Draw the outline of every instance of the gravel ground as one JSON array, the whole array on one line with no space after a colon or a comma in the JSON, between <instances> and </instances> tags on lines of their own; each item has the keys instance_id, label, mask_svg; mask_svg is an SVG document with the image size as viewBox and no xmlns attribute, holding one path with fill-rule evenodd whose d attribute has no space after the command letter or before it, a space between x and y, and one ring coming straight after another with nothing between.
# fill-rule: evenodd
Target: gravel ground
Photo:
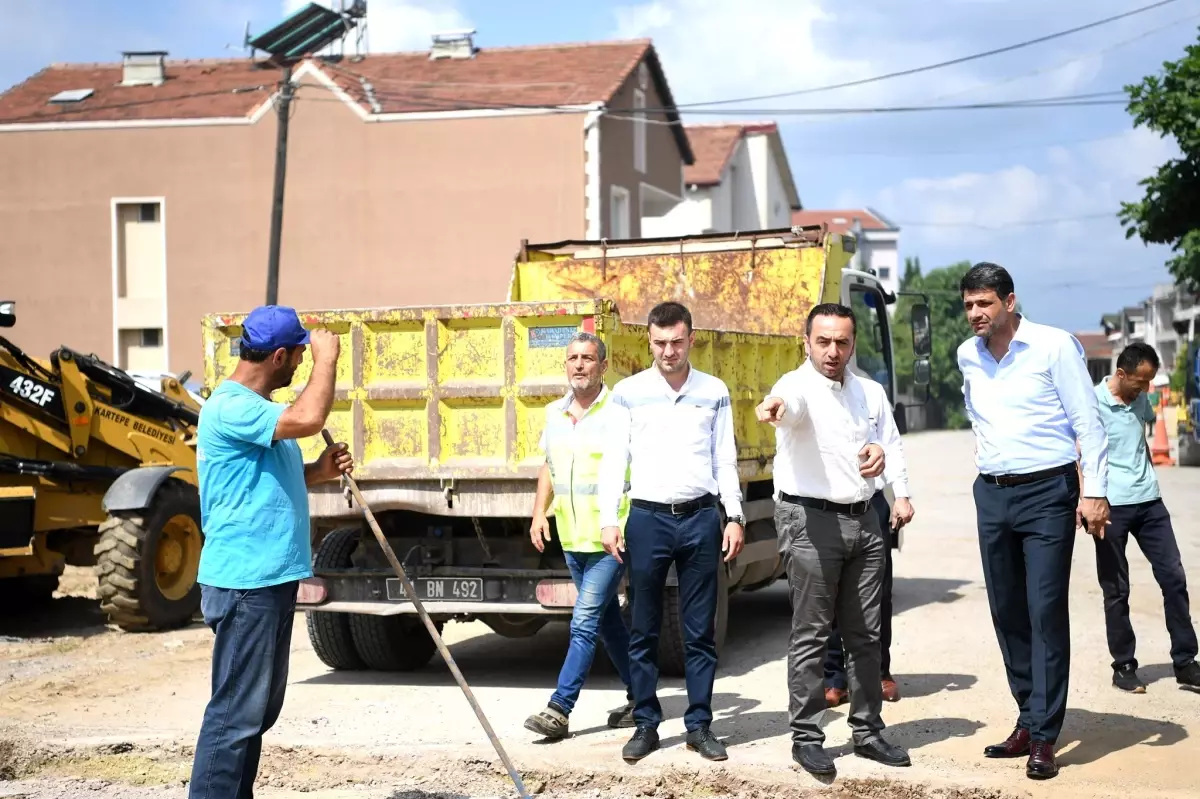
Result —
<instances>
[{"instance_id":1,"label":"gravel ground","mask_svg":"<svg viewBox=\"0 0 1200 799\"><path fill-rule=\"evenodd\" d=\"M906 436L917 516L896 559L894 667L903 699L884 708L889 738L910 750L914 767L896 771L852 756L844 706L827 714L827 745L838 757L839 776L832 785L821 784L791 764L786 715L786 647L789 613L784 585L735 597L714 699L714 730L730 747L729 762L709 765L684 749L681 716L687 701L681 680L663 680L660 690L666 716L662 749L634 768L620 762L619 751L630 731L605 728L606 711L623 702L623 691L609 669L593 674L573 716L574 737L554 745L539 742L520 725L549 698L567 642L565 626L548 627L529 640L503 640L479 624L450 624L445 633L457 662L530 788L555 797L686 796L1041 797L1195 796L1200 779L1200 698L1174 684L1160 596L1144 558L1131 546L1132 615L1149 693L1134 697L1112 689L1092 540L1079 536L1072 582L1072 666L1070 708L1059 748L1060 776L1044 784L1025 779L1022 761L984 760L981 748L1006 737L1016 717L988 612L974 528L970 433L934 432ZM9 769L21 782L0 782L0 796L97 797L185 796L188 757L207 695L211 634L201 626L164 634L124 635L104 627L84 577L62 582L68 595L45 611L0 619L0 740L26 741L46 751ZM314 656L298 615L287 704L264 753L260 796L344 797L515 796L457 684L439 659L417 674L332 673ZM1159 472L1191 583L1200 579L1200 471L1165 467Z\"/></svg>"}]
</instances>

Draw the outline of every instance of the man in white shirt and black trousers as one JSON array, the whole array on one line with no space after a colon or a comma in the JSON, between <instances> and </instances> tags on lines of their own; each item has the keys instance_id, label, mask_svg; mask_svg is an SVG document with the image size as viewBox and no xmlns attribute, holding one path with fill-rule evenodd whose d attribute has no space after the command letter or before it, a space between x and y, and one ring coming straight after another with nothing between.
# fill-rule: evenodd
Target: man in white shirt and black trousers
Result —
<instances>
[{"instance_id":1,"label":"man in white shirt and black trousers","mask_svg":"<svg viewBox=\"0 0 1200 799\"><path fill-rule=\"evenodd\" d=\"M856 754L892 766L910 766L908 753L883 739L880 651L881 607L887 540L869 500L874 492L873 479L885 471L885 454L870 418L867 398L860 380L846 368L854 352L856 325L851 308L833 303L814 306L806 322L807 361L798 368L782 376L757 409L758 419L776 427L776 452L773 470L776 493L775 520L787 569L793 614L788 659L793 759L813 775L833 775L837 768L823 747L825 737L819 723L826 709L822 663L835 614L850 661L850 725Z\"/></svg>"},{"instance_id":2,"label":"man in white shirt and black trousers","mask_svg":"<svg viewBox=\"0 0 1200 799\"><path fill-rule=\"evenodd\" d=\"M601 466L599 497L604 549L628 565L633 596L629 664L636 731L621 752L626 762L637 762L658 748L662 711L656 692L658 677L657 657L665 581L671 564L676 566L685 650L688 708L684 716L688 748L711 760L726 760L726 748L711 732L711 702L716 666L715 625L719 570L742 551L744 529L730 393L722 380L693 368L687 358L694 341L691 313L680 303L666 302L655 306L648 315L648 337L654 365L621 381L612 389L608 444ZM623 536L618 524L618 503L624 492L628 465L630 509ZM717 494L728 516L723 536Z\"/></svg>"}]
</instances>

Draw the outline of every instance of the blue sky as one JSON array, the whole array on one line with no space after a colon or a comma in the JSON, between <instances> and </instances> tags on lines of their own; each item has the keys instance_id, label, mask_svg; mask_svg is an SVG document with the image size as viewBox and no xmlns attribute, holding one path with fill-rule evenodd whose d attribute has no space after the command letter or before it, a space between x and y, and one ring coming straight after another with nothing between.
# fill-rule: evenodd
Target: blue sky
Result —
<instances>
[{"instance_id":1,"label":"blue sky","mask_svg":"<svg viewBox=\"0 0 1200 799\"><path fill-rule=\"evenodd\" d=\"M1141 198L1138 181L1176 151L1174 145L1133 127L1122 105L1031 110L998 110L805 118L778 116L802 201L807 208L872 206L901 226L901 256L919 256L926 270L960 260L990 260L1006 265L1016 277L1018 295L1031 318L1073 329L1095 329L1101 314L1139 300L1168 276L1163 264L1170 250L1126 240L1115 215L1121 201ZM1131 10L1151 0L712 0L548 2L529 0L369 0L369 48L378 51L426 48L432 30L470 26L480 47L648 36L654 40L678 103L776 93L862 78L991 49ZM1200 0L1179 0L1155 10L1051 42L958 66L850 89L730 107L730 118L772 118L772 109L985 102L1116 90L1158 70L1198 37ZM52 61L113 61L126 49L167 49L173 57L239 57L245 23L257 34L302 3L287 0L0 0L0 10L13 31L0 54L0 85L10 86Z\"/></svg>"}]
</instances>

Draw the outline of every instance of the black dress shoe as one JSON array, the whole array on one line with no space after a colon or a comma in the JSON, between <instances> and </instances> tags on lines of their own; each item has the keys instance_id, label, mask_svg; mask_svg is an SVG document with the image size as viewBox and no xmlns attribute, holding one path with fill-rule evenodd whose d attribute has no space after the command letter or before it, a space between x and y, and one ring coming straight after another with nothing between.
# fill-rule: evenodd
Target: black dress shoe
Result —
<instances>
[{"instance_id":1,"label":"black dress shoe","mask_svg":"<svg viewBox=\"0 0 1200 799\"><path fill-rule=\"evenodd\" d=\"M1048 779L1057 775L1058 769L1055 759L1053 745L1047 742L1035 741L1031 743L1031 750L1026 769L1027 776L1032 779Z\"/></svg>"},{"instance_id":2,"label":"black dress shoe","mask_svg":"<svg viewBox=\"0 0 1200 799\"><path fill-rule=\"evenodd\" d=\"M811 774L819 776L828 776L836 773L836 768L832 759L825 751L821 744L803 744L795 743L792 748L792 759Z\"/></svg>"},{"instance_id":3,"label":"black dress shoe","mask_svg":"<svg viewBox=\"0 0 1200 799\"><path fill-rule=\"evenodd\" d=\"M704 726L687 733L686 748L699 753L704 759L719 761L728 759L726 748L711 732L708 726Z\"/></svg>"},{"instance_id":4,"label":"black dress shoe","mask_svg":"<svg viewBox=\"0 0 1200 799\"><path fill-rule=\"evenodd\" d=\"M1028 730L1017 727L1003 743L986 746L984 752L985 756L991 758L1008 758L1024 756L1030 751L1030 735Z\"/></svg>"},{"instance_id":5,"label":"black dress shoe","mask_svg":"<svg viewBox=\"0 0 1200 799\"><path fill-rule=\"evenodd\" d=\"M911 766L911 761L908 754L901 748L891 744L881 738L874 738L862 744L854 744L854 754L890 766Z\"/></svg>"},{"instance_id":6,"label":"black dress shoe","mask_svg":"<svg viewBox=\"0 0 1200 799\"><path fill-rule=\"evenodd\" d=\"M654 728L647 726L638 726L634 734L623 748L622 757L627 763L634 763L644 758L657 749L659 745L659 737L657 732Z\"/></svg>"}]
</instances>

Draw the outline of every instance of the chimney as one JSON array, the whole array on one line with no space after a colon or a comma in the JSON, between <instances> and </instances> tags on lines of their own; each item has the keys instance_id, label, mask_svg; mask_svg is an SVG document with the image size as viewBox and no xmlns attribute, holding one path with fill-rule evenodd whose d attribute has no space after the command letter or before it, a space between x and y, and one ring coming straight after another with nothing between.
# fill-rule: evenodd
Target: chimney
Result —
<instances>
[{"instance_id":1,"label":"chimney","mask_svg":"<svg viewBox=\"0 0 1200 799\"><path fill-rule=\"evenodd\" d=\"M165 59L167 55L167 51L125 51L123 55L123 71L121 85L126 86L149 85L159 86L165 81Z\"/></svg>"},{"instance_id":2,"label":"chimney","mask_svg":"<svg viewBox=\"0 0 1200 799\"><path fill-rule=\"evenodd\" d=\"M432 45L430 51L430 60L453 59L471 59L477 51L473 44L474 29L461 29L434 33L432 37Z\"/></svg>"}]
</instances>

